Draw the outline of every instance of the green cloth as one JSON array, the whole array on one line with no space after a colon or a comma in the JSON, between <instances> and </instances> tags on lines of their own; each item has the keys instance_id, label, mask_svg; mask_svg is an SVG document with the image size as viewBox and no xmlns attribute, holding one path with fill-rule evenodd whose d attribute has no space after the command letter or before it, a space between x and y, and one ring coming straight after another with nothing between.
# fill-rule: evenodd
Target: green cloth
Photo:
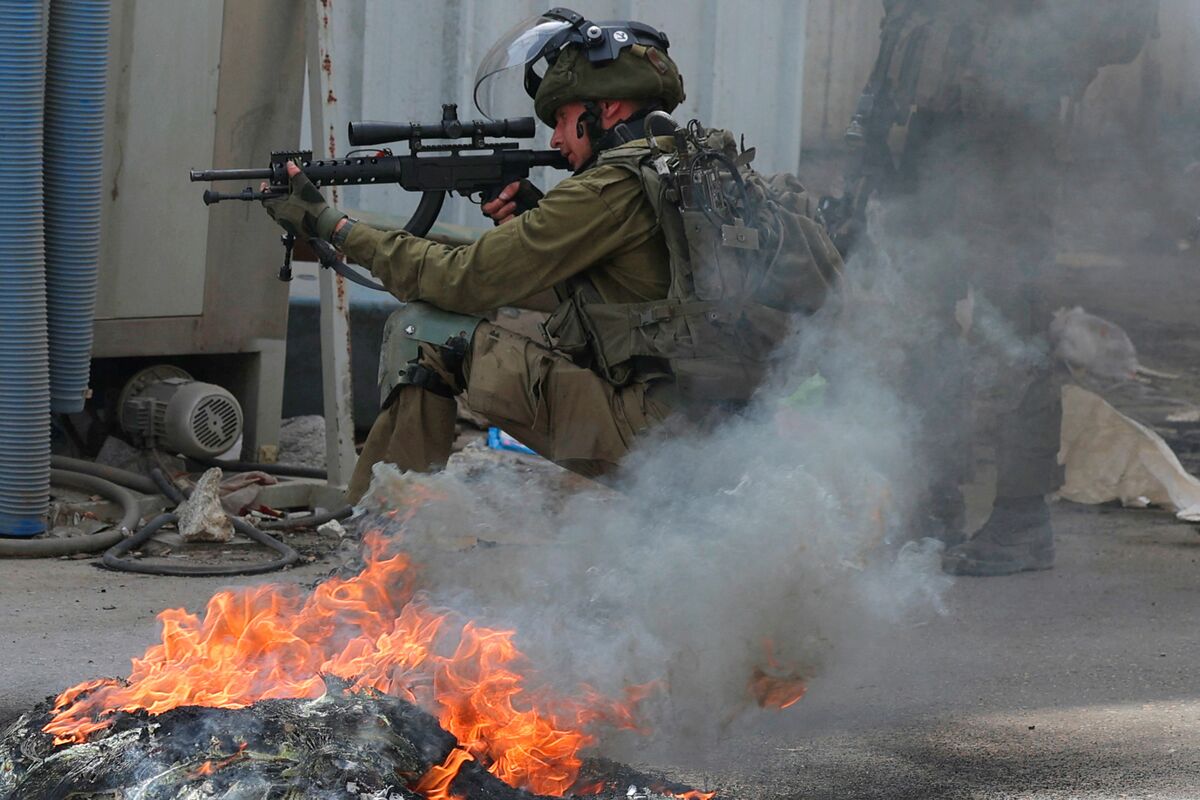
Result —
<instances>
[{"instance_id":1,"label":"green cloth","mask_svg":"<svg viewBox=\"0 0 1200 800\"><path fill-rule=\"evenodd\" d=\"M349 257L368 267L393 295L404 301L423 300L448 311L474 314L515 303L557 285L577 274L586 273L606 302L636 302L666 298L669 284L669 256L639 179L618 167L597 167L567 179L548 192L537 207L483 234L473 244L453 246L436 243L400 230L383 231L362 223L355 225L342 249Z\"/></svg>"},{"instance_id":2,"label":"green cloth","mask_svg":"<svg viewBox=\"0 0 1200 800\"><path fill-rule=\"evenodd\" d=\"M804 380L795 391L781 400L781 405L788 408L801 408L817 406L824 401L828 384L827 380L819 373L815 373Z\"/></svg>"}]
</instances>

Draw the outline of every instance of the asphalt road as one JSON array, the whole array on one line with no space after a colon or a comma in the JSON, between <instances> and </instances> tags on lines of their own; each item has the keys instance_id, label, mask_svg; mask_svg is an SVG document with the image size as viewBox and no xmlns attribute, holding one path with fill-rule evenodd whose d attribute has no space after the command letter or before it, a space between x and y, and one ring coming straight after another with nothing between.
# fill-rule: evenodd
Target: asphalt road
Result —
<instances>
[{"instance_id":1,"label":"asphalt road","mask_svg":"<svg viewBox=\"0 0 1200 800\"><path fill-rule=\"evenodd\" d=\"M781 715L750 720L709 753L676 759L673 776L735 796L761 798L1200 798L1200 684L1195 673L1200 651L1195 621L1200 610L1200 532L1166 513L1064 505L1055 508L1059 565L1052 571L1000 578L959 578L947 596L948 614L927 624L889 631L836 674L817 679L804 700Z\"/></svg>"},{"instance_id":2,"label":"asphalt road","mask_svg":"<svg viewBox=\"0 0 1200 800\"><path fill-rule=\"evenodd\" d=\"M655 756L641 765L734 798L1200 798L1200 688L1194 672L1200 657L1196 620L1200 605L1200 533L1166 513L1059 505L1055 510L1059 555L1056 570L1002 578L957 580L946 597L947 613L930 621L883 632L813 683L807 697L791 709L741 722L709 751ZM154 614L168 606L199 607L225 581L168 579L103 572L86 561L5 561L3 591L6 612L0 619L0 721L9 719L43 697L82 679L127 672L129 659L156 638ZM291 573L291 580L312 581L331 566L316 563Z\"/></svg>"}]
</instances>

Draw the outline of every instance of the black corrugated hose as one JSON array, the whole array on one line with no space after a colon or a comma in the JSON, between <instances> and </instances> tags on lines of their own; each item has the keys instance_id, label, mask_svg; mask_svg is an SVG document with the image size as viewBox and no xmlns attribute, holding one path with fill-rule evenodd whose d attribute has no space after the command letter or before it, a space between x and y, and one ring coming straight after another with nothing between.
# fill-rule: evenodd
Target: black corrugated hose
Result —
<instances>
[{"instance_id":1,"label":"black corrugated hose","mask_svg":"<svg viewBox=\"0 0 1200 800\"><path fill-rule=\"evenodd\" d=\"M153 518L133 536L120 542L104 553L102 563L110 569L155 575L206 577L260 574L277 570L296 563L300 557L299 553L288 545L264 533L238 517L229 515L234 529L253 540L270 548L280 554L278 558L269 561L244 565L213 566L209 565L168 564L129 560L123 556L147 541L164 525L177 522L179 517L172 513L164 513ZM154 486L176 505L186 499L185 495L159 468L153 468L150 473Z\"/></svg>"},{"instance_id":2,"label":"black corrugated hose","mask_svg":"<svg viewBox=\"0 0 1200 800\"><path fill-rule=\"evenodd\" d=\"M82 553L91 553L106 549L121 541L127 532L135 528L141 514L137 499L129 490L105 478L76 471L51 468L51 483L101 495L119 504L123 515L119 523L112 528L91 534L58 538L0 539L0 558L51 558Z\"/></svg>"},{"instance_id":3,"label":"black corrugated hose","mask_svg":"<svg viewBox=\"0 0 1200 800\"><path fill-rule=\"evenodd\" d=\"M152 470L151 477L94 462L55 455L52 459L51 484L77 489L104 497L121 506L122 518L114 527L92 534L56 538L0 539L0 558L51 558L106 550L102 562L109 568L146 574L186 576L223 576L266 573L296 563L300 556L295 550L239 518L230 515L235 530L279 553L280 557L271 561L241 566L206 566L157 564L131 561L122 557L147 541L163 526L178 520L175 514L159 514L129 538L123 538L136 527L141 515L137 499L128 489L145 494L163 494L177 505L186 497L160 470ZM332 520L344 519L354 512L350 505L339 509L265 523L264 529L283 530L316 526ZM215 460L211 465L241 471L258 470L277 474L322 478L325 472L313 468L221 462Z\"/></svg>"}]
</instances>

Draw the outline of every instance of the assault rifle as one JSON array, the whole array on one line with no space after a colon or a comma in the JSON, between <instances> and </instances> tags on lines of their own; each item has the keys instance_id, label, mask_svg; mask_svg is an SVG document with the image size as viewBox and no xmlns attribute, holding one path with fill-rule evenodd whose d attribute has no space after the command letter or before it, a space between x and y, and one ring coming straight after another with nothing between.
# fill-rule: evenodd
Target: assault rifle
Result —
<instances>
[{"instance_id":1,"label":"assault rifle","mask_svg":"<svg viewBox=\"0 0 1200 800\"><path fill-rule=\"evenodd\" d=\"M522 191L517 194L518 212L535 205L541 194L525 181L533 168L544 166L566 169L570 165L556 150L521 150L516 142L489 141L489 138L533 138L536 124L532 117L466 122L459 121L456 104L443 105L442 121L432 124L361 121L348 123L348 140L353 147L367 147L406 140L410 148L407 155L394 155L390 149L353 151L343 158L314 159L311 151L274 151L266 168L191 170L190 181L267 181L265 191L252 186L231 194L206 189L202 198L206 205L228 200L253 201L283 196L289 192L287 164L294 161L316 186L398 184L406 190L423 193L416 210L403 229L422 237L432 228L450 191L466 197L481 196L481 202L494 199L507 184L522 180ZM351 280L379 290L383 287L361 277L337 259L336 251L328 243L314 239L309 241L323 266L330 267ZM278 277L290 281L294 238L284 234L285 257ZM428 144L429 140L469 139L469 143Z\"/></svg>"},{"instance_id":2,"label":"assault rifle","mask_svg":"<svg viewBox=\"0 0 1200 800\"><path fill-rule=\"evenodd\" d=\"M816 216L843 257L847 257L866 224L865 212L868 201L875 190L895 177L895 165L888 144L889 133L901 116L889 77L889 73L903 27L919 3L911 0L893 0L884 3L888 13L881 35L880 49L868 81L861 94L852 118L844 134L844 141L851 155L844 172L842 193L840 197L826 196L820 198Z\"/></svg>"}]
</instances>

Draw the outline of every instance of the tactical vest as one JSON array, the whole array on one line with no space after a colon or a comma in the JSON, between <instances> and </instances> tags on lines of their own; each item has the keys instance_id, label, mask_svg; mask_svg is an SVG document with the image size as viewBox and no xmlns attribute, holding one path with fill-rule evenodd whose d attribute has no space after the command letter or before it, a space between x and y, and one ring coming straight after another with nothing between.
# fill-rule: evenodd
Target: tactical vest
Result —
<instances>
[{"instance_id":1,"label":"tactical vest","mask_svg":"<svg viewBox=\"0 0 1200 800\"><path fill-rule=\"evenodd\" d=\"M617 387L667 373L673 376L682 402L695 404L736 403L747 401L769 370L778 347L791 332L795 320L820 308L841 272L841 258L821 227L808 216L805 190L793 175L762 176L748 167L755 151L738 151L731 133L719 130L706 131L695 123L669 137L637 141L605 151L596 162L627 170L640 180L666 242L670 260L670 285L666 299L632 303L605 303L586 274L574 277L556 289L562 302L544 326L552 345L595 370Z\"/></svg>"}]
</instances>

